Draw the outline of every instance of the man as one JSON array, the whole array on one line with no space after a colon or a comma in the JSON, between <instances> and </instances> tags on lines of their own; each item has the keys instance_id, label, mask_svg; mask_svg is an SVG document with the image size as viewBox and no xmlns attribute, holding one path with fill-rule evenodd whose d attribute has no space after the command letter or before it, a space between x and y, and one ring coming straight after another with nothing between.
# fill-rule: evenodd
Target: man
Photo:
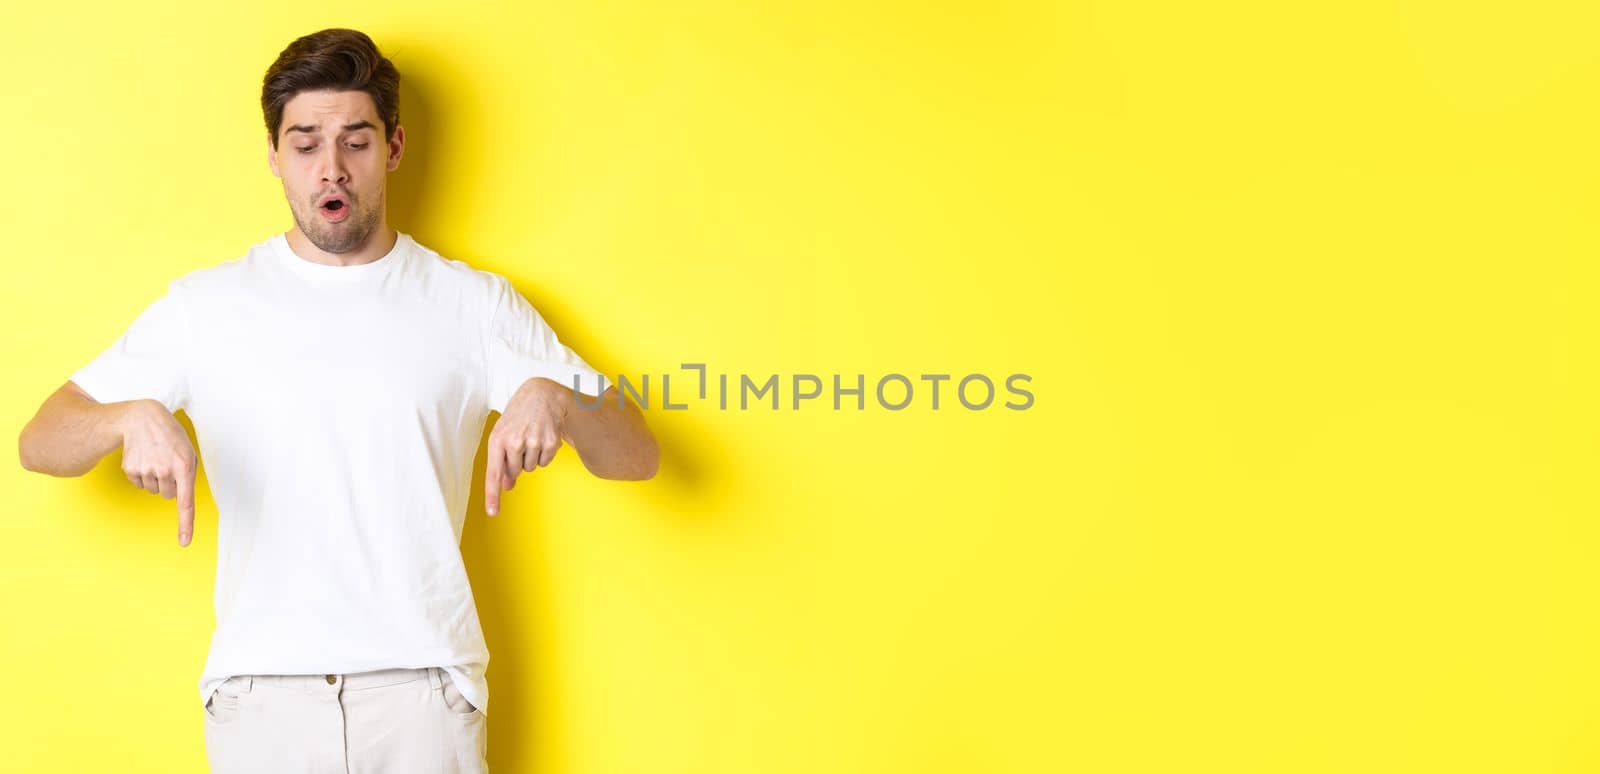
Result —
<instances>
[{"instance_id":1,"label":"man","mask_svg":"<svg viewBox=\"0 0 1600 774\"><path fill-rule=\"evenodd\" d=\"M478 440L491 410L502 412L490 436L485 489L489 516L521 474L549 464L563 443L570 443L589 472L607 479L649 479L657 468L657 446L640 412L569 348L506 279L442 257L387 224L386 174L398 168L405 142L398 111L398 72L365 34L333 28L300 38L286 48L265 75L262 94L271 169L282 181L295 226L254 246L242 257L179 277L113 344L46 400L19 440L25 468L54 475L79 476L120 445L123 470L134 485L178 502L178 544L188 546L193 532L196 453L173 413L181 409L191 416L218 510L217 625L199 685L208 755L215 772L441 772L486 770L487 651L459 548Z\"/></svg>"}]
</instances>

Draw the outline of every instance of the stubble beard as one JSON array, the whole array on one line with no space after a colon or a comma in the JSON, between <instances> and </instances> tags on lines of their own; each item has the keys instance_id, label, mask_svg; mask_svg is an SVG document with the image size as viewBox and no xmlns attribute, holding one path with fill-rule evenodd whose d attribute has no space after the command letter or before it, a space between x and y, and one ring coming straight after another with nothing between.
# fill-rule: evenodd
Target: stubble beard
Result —
<instances>
[{"instance_id":1,"label":"stubble beard","mask_svg":"<svg viewBox=\"0 0 1600 774\"><path fill-rule=\"evenodd\" d=\"M310 206L310 213L303 213L297 208L291 208L298 227L311 243L325 253L342 254L361 246L377 228L381 206L364 209L357 205L354 195L350 194L345 206L351 208L352 212L343 222L329 223L322 218L314 202ZM380 188L378 196L380 206L384 195Z\"/></svg>"}]
</instances>

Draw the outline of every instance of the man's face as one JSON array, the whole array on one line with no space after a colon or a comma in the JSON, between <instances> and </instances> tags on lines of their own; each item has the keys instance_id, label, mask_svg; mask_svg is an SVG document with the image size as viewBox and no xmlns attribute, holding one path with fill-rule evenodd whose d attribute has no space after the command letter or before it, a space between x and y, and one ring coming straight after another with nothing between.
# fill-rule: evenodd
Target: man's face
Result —
<instances>
[{"instance_id":1,"label":"man's face","mask_svg":"<svg viewBox=\"0 0 1600 774\"><path fill-rule=\"evenodd\" d=\"M385 143L383 126L370 95L360 91L310 91L297 94L284 106L276 150L269 148L269 162L274 174L282 180L287 199L299 229L317 248L329 253L344 253L361 247L384 221L386 174L397 168L403 148L403 128L397 127L393 139Z\"/></svg>"}]
</instances>

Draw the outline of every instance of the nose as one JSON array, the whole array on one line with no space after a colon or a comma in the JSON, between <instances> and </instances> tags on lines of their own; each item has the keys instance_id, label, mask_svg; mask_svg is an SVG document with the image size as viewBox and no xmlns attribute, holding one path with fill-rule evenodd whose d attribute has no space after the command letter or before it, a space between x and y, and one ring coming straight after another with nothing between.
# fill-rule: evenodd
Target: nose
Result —
<instances>
[{"instance_id":1,"label":"nose","mask_svg":"<svg viewBox=\"0 0 1600 774\"><path fill-rule=\"evenodd\" d=\"M332 183L342 186L349 182L349 175L342 161L340 154L335 150L331 150L324 156L325 160L322 177L323 183Z\"/></svg>"}]
</instances>

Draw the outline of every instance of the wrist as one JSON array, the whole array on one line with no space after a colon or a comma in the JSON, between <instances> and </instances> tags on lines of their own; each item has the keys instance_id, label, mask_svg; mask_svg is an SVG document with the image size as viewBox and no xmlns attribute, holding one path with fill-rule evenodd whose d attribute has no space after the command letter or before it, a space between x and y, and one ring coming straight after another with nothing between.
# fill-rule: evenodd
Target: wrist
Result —
<instances>
[{"instance_id":1,"label":"wrist","mask_svg":"<svg viewBox=\"0 0 1600 774\"><path fill-rule=\"evenodd\" d=\"M104 417L102 425L107 431L112 440L119 446L124 445L127 439L132 416L137 412L136 401L124 401L115 403L101 404L97 409Z\"/></svg>"},{"instance_id":2,"label":"wrist","mask_svg":"<svg viewBox=\"0 0 1600 774\"><path fill-rule=\"evenodd\" d=\"M556 416L558 433L562 438L566 438L566 425L573 399L573 393L569 388L550 378L540 376L529 379L525 386L537 392L539 401L551 407Z\"/></svg>"},{"instance_id":3,"label":"wrist","mask_svg":"<svg viewBox=\"0 0 1600 774\"><path fill-rule=\"evenodd\" d=\"M165 407L158 402L148 399L137 399L133 400L100 405L106 416L105 423L119 443L125 442L131 429L141 416L157 407L165 413Z\"/></svg>"},{"instance_id":4,"label":"wrist","mask_svg":"<svg viewBox=\"0 0 1600 774\"><path fill-rule=\"evenodd\" d=\"M553 379L542 376L528 378L519 389L526 393L538 403L553 406L558 415L564 420L566 417L572 394L571 390Z\"/></svg>"}]
</instances>

